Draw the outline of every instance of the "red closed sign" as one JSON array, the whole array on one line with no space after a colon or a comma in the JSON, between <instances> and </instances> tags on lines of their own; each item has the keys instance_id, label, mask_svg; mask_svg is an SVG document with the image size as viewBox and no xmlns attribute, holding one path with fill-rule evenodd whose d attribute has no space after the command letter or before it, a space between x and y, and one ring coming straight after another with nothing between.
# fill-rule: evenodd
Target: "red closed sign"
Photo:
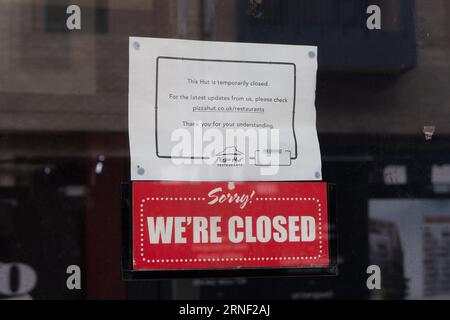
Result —
<instances>
[{"instance_id":1,"label":"red closed sign","mask_svg":"<svg viewBox=\"0 0 450 320\"><path fill-rule=\"evenodd\" d=\"M329 224L327 202L327 184L322 182L143 182L133 182L133 203L132 208L133 270L172 270L262 268L307 268L326 267L330 265L329 248Z\"/></svg>"}]
</instances>

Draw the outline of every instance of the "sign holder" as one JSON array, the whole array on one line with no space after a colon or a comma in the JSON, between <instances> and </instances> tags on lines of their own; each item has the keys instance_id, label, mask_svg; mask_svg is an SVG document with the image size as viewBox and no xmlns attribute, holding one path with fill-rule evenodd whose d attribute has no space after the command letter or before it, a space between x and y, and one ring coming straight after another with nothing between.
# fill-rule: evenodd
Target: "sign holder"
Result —
<instances>
[{"instance_id":1,"label":"sign holder","mask_svg":"<svg viewBox=\"0 0 450 320\"><path fill-rule=\"evenodd\" d=\"M288 266L278 267L255 267L191 269L169 269L135 270L133 267L133 182L131 183L123 183L121 187L122 195L121 203L122 237L122 276L123 280L141 280L162 279L185 278L206 278L229 277L264 277L297 276L334 276L338 274L337 261L336 202L336 190L334 184L326 184L327 193L328 249L329 263L327 266L309 267L292 267ZM308 183L304 181L299 181L295 183ZM276 183L289 183L280 181ZM255 183L266 183L264 182L252 182ZM168 181L159 181L163 183Z\"/></svg>"}]
</instances>

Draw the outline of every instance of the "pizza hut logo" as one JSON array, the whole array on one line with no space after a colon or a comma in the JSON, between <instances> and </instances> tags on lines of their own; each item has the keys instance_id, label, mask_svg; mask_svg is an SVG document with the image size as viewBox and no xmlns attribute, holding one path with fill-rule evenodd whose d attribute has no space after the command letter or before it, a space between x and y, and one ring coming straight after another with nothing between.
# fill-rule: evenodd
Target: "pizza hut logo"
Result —
<instances>
[{"instance_id":1,"label":"pizza hut logo","mask_svg":"<svg viewBox=\"0 0 450 320\"><path fill-rule=\"evenodd\" d=\"M217 165L222 166L229 166L242 165L245 159L245 158L244 154L240 151L238 150L236 146L231 146L233 147L227 147L222 151L216 154L216 161Z\"/></svg>"}]
</instances>

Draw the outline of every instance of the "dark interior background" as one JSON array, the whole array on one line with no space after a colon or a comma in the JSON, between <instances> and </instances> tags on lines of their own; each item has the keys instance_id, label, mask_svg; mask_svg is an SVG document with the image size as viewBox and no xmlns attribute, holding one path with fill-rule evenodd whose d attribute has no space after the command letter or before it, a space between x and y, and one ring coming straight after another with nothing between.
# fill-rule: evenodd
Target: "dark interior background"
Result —
<instances>
[{"instance_id":1,"label":"dark interior background","mask_svg":"<svg viewBox=\"0 0 450 320\"><path fill-rule=\"evenodd\" d=\"M0 263L9 265L9 290L0 291L1 298L66 299L176 299L237 298L272 299L359 299L450 298L449 285L432 289L431 284L436 282L450 284L450 274L441 270L433 280L426 276L430 267L422 257L427 256L426 245L406 248L399 231L409 223L408 213L391 212L401 217L397 223L375 223L371 217L369 202L375 199L433 199L439 202L450 200L450 174L435 174L450 163L450 2L445 0L229 0L120 0L76 1L82 10L82 31L66 31L66 7L75 1L55 0L22 0L0 2ZM322 154L324 180L337 185L337 228L339 251L339 277L193 279L125 282L120 279L120 183L129 180L129 155L127 129L128 87L128 36L162 37L206 40L311 45L319 46L319 68L316 93L317 125ZM449 211L432 212L444 220L441 224L440 253L431 265L450 266ZM376 263L386 270L381 291L369 291L366 286L366 267ZM77 264L82 268L82 290L66 289L66 266ZM382 30L368 30L366 8L371 4L378 4L382 11ZM407 272L409 263L421 265L421 273ZM426 140L423 127L434 127L434 136ZM420 283L427 289L412 292L410 283ZM382 245L371 240L381 238Z\"/></svg>"}]
</instances>

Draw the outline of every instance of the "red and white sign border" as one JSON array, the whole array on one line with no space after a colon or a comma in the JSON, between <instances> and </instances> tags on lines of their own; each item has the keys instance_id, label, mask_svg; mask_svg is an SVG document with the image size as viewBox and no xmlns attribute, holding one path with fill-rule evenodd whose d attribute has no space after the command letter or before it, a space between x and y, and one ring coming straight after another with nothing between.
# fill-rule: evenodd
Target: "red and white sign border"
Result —
<instances>
[{"instance_id":1,"label":"red and white sign border","mask_svg":"<svg viewBox=\"0 0 450 320\"><path fill-rule=\"evenodd\" d=\"M332 225L336 226L336 189L334 184L327 183L327 209L328 227L327 231L328 235L328 249L329 265L321 267L295 267L288 266L276 268L271 267L245 268L215 269L163 270L165 269L137 270L133 270L133 240L132 236L133 216L133 204L132 193L133 183L122 183L122 231L123 235L122 244L122 276L123 280L142 280L176 278L194 278L229 277L293 276L298 275L321 275L334 276L338 274L337 261L337 235L334 231L330 230ZM206 201L206 197L193 195L184 197L144 197L139 205L139 217L143 218L142 214L144 205L152 201ZM255 201L315 201L319 212L319 227L322 228L322 202L314 197L256 197ZM287 260L297 259L302 260L314 260L320 257L320 250L318 254L313 256L277 257L250 257L228 258L229 261L245 261L249 259L248 261ZM173 262L191 262L189 261L213 262L212 258L203 258L181 259L180 257L179 261L173 258ZM171 262L172 259L161 258L159 262L155 259L149 259L156 263ZM141 242L143 227L141 218L140 222ZM322 249L322 239L319 238L319 249ZM323 236L323 230L319 228L320 232L319 237ZM218 258L222 261L226 262L226 258ZM141 259L147 259L144 254Z\"/></svg>"},{"instance_id":2,"label":"red and white sign border","mask_svg":"<svg viewBox=\"0 0 450 320\"><path fill-rule=\"evenodd\" d=\"M231 257L223 258L188 258L190 259L182 258L172 258L168 259L160 258L147 259L144 253L144 206L146 202L161 201L206 201L206 197L197 197L189 196L187 197L148 197L141 199L140 207L139 220L140 220L139 225L140 231L139 244L141 248L139 248L140 253L139 254L141 261L149 263L177 263L200 262L214 262L219 261L223 262L234 261L257 261L290 260L316 260L321 257L322 251L322 238L323 234L322 225L322 205L319 199L312 197L304 198L306 197L256 197L255 201L314 201L317 205L319 224L318 222L319 238L319 251L317 255L313 256L275 257L243 257L235 258Z\"/></svg>"}]
</instances>

